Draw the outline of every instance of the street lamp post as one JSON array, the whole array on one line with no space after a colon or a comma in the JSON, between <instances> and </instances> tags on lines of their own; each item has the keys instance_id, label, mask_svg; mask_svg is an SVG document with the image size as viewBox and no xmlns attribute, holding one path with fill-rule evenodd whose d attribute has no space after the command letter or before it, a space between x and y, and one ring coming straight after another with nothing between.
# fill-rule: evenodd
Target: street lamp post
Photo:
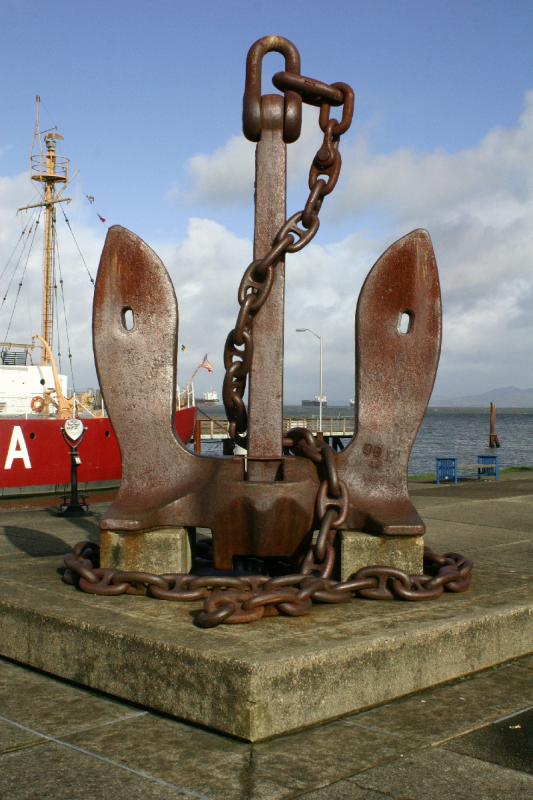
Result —
<instances>
[{"instance_id":1,"label":"street lamp post","mask_svg":"<svg viewBox=\"0 0 533 800\"><path fill-rule=\"evenodd\" d=\"M318 334L312 330L308 328L300 328L295 330L298 332L310 332L313 336L319 340L320 350L320 379L319 402L319 430L322 434L322 421L323 417L322 413L323 403L323 341L322 336Z\"/></svg>"}]
</instances>

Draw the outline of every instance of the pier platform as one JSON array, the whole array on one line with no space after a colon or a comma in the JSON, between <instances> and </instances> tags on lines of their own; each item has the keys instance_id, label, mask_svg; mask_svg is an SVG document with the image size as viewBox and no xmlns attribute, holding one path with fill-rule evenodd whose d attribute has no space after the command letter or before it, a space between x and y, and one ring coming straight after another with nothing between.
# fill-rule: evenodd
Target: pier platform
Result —
<instances>
[{"instance_id":1,"label":"pier platform","mask_svg":"<svg viewBox=\"0 0 533 800\"><path fill-rule=\"evenodd\" d=\"M531 544L533 536L533 478L512 474L499 481L460 485L412 484L412 498L427 525L427 543L438 552L458 550L476 562L472 590L462 595L447 594L433 602L411 603L358 600L340 606L316 605L305 618L276 617L248 625L203 630L193 626L190 613L198 603L170 603L139 597L104 598L84 594L60 582L61 557L81 538L98 539L97 516L77 519L56 518L51 510L3 511L0 544L0 656L135 704L252 742L345 717L395 699L518 658L532 649L531 629L528 625L533 603Z\"/></svg>"},{"instance_id":2,"label":"pier platform","mask_svg":"<svg viewBox=\"0 0 533 800\"><path fill-rule=\"evenodd\" d=\"M200 409L196 422L199 427L201 441L208 441L222 440L228 438L228 420L222 416L214 416L203 414ZM354 416L337 416L324 414L322 425L322 431L325 436L340 438L349 438L354 436ZM303 426L307 428L315 435L320 429L318 414L310 414L306 417L283 417L283 432L288 432L291 428Z\"/></svg>"}]
</instances>

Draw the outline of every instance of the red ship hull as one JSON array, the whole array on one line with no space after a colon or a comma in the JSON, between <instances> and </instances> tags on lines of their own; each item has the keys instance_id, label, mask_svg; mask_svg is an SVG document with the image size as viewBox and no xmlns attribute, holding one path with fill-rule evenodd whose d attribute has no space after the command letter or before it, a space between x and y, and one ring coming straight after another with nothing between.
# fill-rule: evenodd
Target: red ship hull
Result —
<instances>
[{"instance_id":1,"label":"red ship hull","mask_svg":"<svg viewBox=\"0 0 533 800\"><path fill-rule=\"evenodd\" d=\"M65 485L70 483L70 462L69 449L64 441L60 430L63 424L63 420L36 418L29 419L0 419L0 488L39 487L54 485ZM121 457L117 439L108 418L87 418L82 421L87 429L78 449L81 461L78 471L79 484L106 481L121 481ZM182 442L187 442L191 437L194 425L196 408L187 408L176 412L176 431Z\"/></svg>"}]
</instances>

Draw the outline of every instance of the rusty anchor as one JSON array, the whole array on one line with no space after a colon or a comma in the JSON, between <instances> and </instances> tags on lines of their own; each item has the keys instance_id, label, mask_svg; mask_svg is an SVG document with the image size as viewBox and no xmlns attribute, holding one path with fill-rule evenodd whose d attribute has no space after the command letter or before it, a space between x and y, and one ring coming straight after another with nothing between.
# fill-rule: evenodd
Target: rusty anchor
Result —
<instances>
[{"instance_id":1,"label":"rusty anchor","mask_svg":"<svg viewBox=\"0 0 533 800\"><path fill-rule=\"evenodd\" d=\"M208 457L191 454L175 434L178 309L173 284L161 260L136 234L116 225L109 230L100 261L94 299L93 322L94 352L100 384L122 454L123 475L119 493L100 524L107 531L139 532L178 526L211 528L213 538L213 560L216 568L230 570L235 556L284 557L300 566L319 520L318 506L325 512L335 502L326 496L316 503L322 479L311 459L288 452L294 441L283 440L283 350L284 256L302 248L317 233L319 207L336 184L340 168L339 139L350 123L354 95L346 84L326 84L301 76L298 50L284 38L271 36L262 38L249 49L243 119L246 137L257 142L254 259L246 271L239 292L239 317L225 345L226 375L223 394L233 439L247 447L248 456ZM409 497L407 485L408 458L432 390L440 353L441 305L437 268L430 237L425 230L415 230L391 245L368 273L357 302L355 330L356 374L355 435L344 451L331 455L339 482L334 496L342 499L342 527L380 535L420 536L426 529ZM299 136L302 101L319 106L324 141L311 166L309 198L304 209L285 221L286 144ZM286 69L273 78L282 95L261 95L261 60L272 49L284 55ZM329 117L332 107L344 106L341 122ZM242 397L249 377L249 405L247 413ZM152 400L148 408L143 387L150 383ZM134 326L126 326L127 313L133 313ZM400 329L401 318L409 320L406 330Z\"/></svg>"}]
</instances>

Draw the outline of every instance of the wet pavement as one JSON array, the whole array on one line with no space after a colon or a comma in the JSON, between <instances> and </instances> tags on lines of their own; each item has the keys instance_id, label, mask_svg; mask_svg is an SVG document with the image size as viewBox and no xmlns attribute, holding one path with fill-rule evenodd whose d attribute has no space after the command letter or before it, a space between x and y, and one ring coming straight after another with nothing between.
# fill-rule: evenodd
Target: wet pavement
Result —
<instances>
[{"instance_id":1,"label":"wet pavement","mask_svg":"<svg viewBox=\"0 0 533 800\"><path fill-rule=\"evenodd\" d=\"M301 797L307 800L384 800L389 797L398 800L529 800L533 795L532 748L533 657L529 657L328 724L256 744L248 744L217 733L207 731L76 686L1 658L0 665L0 796L5 800L86 800L135 800L139 798L208 798L214 800L272 800Z\"/></svg>"},{"instance_id":2,"label":"wet pavement","mask_svg":"<svg viewBox=\"0 0 533 800\"><path fill-rule=\"evenodd\" d=\"M128 800L164 798L193 798L209 800L281 800L298 797L307 800L505 800L529 800L533 795L533 656L528 656L305 730L252 744L201 728L0 658L0 800ZM428 525L428 543L438 545L444 541L454 550L485 559L485 571L498 564L509 594L526 585L533 527L533 479L519 479L454 487L413 486L413 499ZM96 518L73 521L70 532L47 512L29 511L3 514L4 536L0 557L16 571L23 559L54 559L59 562L67 543L96 533ZM411 613L405 605L398 606L404 615ZM459 646L451 639L448 648Z\"/></svg>"}]
</instances>

